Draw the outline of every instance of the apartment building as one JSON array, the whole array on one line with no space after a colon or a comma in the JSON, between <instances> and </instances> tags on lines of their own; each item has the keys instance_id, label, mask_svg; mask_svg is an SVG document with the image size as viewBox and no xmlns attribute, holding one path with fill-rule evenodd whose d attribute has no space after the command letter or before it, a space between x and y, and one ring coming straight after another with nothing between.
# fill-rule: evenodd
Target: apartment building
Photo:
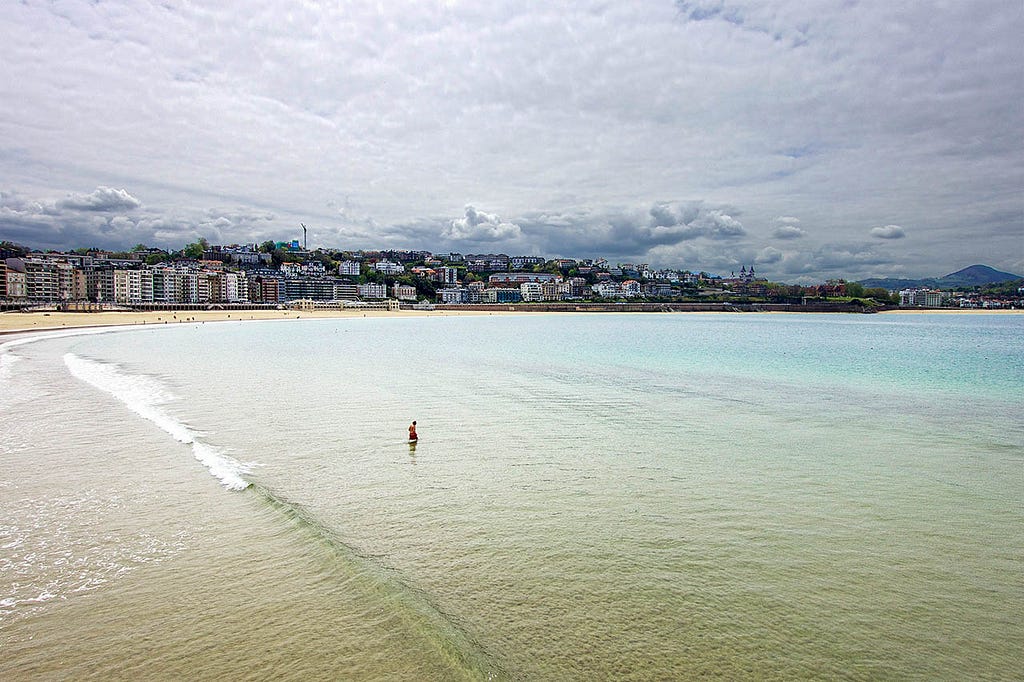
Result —
<instances>
[{"instance_id":1,"label":"apartment building","mask_svg":"<svg viewBox=\"0 0 1024 682\"><path fill-rule=\"evenodd\" d=\"M538 265L543 265L545 262L545 258L538 256L516 256L509 259L509 267L514 270L523 270Z\"/></svg>"},{"instance_id":2,"label":"apartment building","mask_svg":"<svg viewBox=\"0 0 1024 682\"><path fill-rule=\"evenodd\" d=\"M405 265L387 260L380 260L372 266L376 271L384 274L397 275L405 272Z\"/></svg>"},{"instance_id":3,"label":"apartment building","mask_svg":"<svg viewBox=\"0 0 1024 682\"><path fill-rule=\"evenodd\" d=\"M399 300L408 300L415 301L417 297L417 293L416 288L412 286L395 283L392 289L392 293L393 297Z\"/></svg>"},{"instance_id":4,"label":"apartment building","mask_svg":"<svg viewBox=\"0 0 1024 682\"><path fill-rule=\"evenodd\" d=\"M23 299L27 298L27 276L24 264L21 259L13 258L4 260L4 288L6 293L6 297L10 299Z\"/></svg>"},{"instance_id":5,"label":"apartment building","mask_svg":"<svg viewBox=\"0 0 1024 682\"><path fill-rule=\"evenodd\" d=\"M942 291L926 289L907 289L899 292L901 306L941 307L945 299L945 295Z\"/></svg>"},{"instance_id":6,"label":"apartment building","mask_svg":"<svg viewBox=\"0 0 1024 682\"><path fill-rule=\"evenodd\" d=\"M543 293L543 286L538 282L523 282L519 287L520 295L523 302L539 302L544 300Z\"/></svg>"},{"instance_id":7,"label":"apartment building","mask_svg":"<svg viewBox=\"0 0 1024 682\"><path fill-rule=\"evenodd\" d=\"M138 269L132 270L114 269L113 273L114 293L114 302L120 304L130 304L148 302L153 302L154 298L153 287L153 271Z\"/></svg>"},{"instance_id":8,"label":"apartment building","mask_svg":"<svg viewBox=\"0 0 1024 682\"><path fill-rule=\"evenodd\" d=\"M386 285L377 283L358 284L357 291L360 298L369 299L383 299L387 298L387 289Z\"/></svg>"},{"instance_id":9,"label":"apartment building","mask_svg":"<svg viewBox=\"0 0 1024 682\"><path fill-rule=\"evenodd\" d=\"M447 304L459 304L467 302L468 298L468 290L463 287L453 287L449 288L441 289L438 293L442 303Z\"/></svg>"},{"instance_id":10,"label":"apartment building","mask_svg":"<svg viewBox=\"0 0 1024 682\"><path fill-rule=\"evenodd\" d=\"M338 268L338 276L360 276L360 265L358 262L350 260L346 260L339 263Z\"/></svg>"}]
</instances>

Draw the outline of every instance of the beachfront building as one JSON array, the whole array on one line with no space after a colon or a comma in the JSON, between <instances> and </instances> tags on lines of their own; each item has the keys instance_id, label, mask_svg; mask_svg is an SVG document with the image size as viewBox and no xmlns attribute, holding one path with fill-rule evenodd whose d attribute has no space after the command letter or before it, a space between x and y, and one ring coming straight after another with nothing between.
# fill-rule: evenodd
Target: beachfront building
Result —
<instances>
[{"instance_id":1,"label":"beachfront building","mask_svg":"<svg viewBox=\"0 0 1024 682\"><path fill-rule=\"evenodd\" d=\"M534 283L557 282L563 281L561 275L544 272L537 273L531 272L516 271L492 274L488 278L488 284L492 287L513 286L517 287L524 283Z\"/></svg>"},{"instance_id":2,"label":"beachfront building","mask_svg":"<svg viewBox=\"0 0 1024 682\"><path fill-rule=\"evenodd\" d=\"M3 285L5 290L6 298L11 299L18 300L27 298L27 278L24 264L20 259L14 258L4 260L4 281Z\"/></svg>"},{"instance_id":3,"label":"beachfront building","mask_svg":"<svg viewBox=\"0 0 1024 682\"><path fill-rule=\"evenodd\" d=\"M87 296L88 300L97 302L112 301L114 297L113 274L113 267L106 264L98 264L91 267L85 271Z\"/></svg>"},{"instance_id":4,"label":"beachfront building","mask_svg":"<svg viewBox=\"0 0 1024 682\"><path fill-rule=\"evenodd\" d=\"M585 278L579 277L572 277L559 284L560 300L571 299L579 299L584 297L590 293L590 288Z\"/></svg>"},{"instance_id":5,"label":"beachfront building","mask_svg":"<svg viewBox=\"0 0 1024 682\"><path fill-rule=\"evenodd\" d=\"M606 298L636 298L641 296L642 292L640 283L634 280L627 280L623 282L607 281L598 282L592 286L592 290L595 295Z\"/></svg>"},{"instance_id":6,"label":"beachfront building","mask_svg":"<svg viewBox=\"0 0 1024 682\"><path fill-rule=\"evenodd\" d=\"M620 283L608 280L596 283L592 286L592 290L595 295L604 298L618 298L622 297L622 289Z\"/></svg>"},{"instance_id":7,"label":"beachfront building","mask_svg":"<svg viewBox=\"0 0 1024 682\"><path fill-rule=\"evenodd\" d=\"M522 299L520 289L491 287L484 290L483 295L483 302L490 303L519 303Z\"/></svg>"},{"instance_id":8,"label":"beachfront building","mask_svg":"<svg viewBox=\"0 0 1024 682\"><path fill-rule=\"evenodd\" d=\"M219 298L215 299L221 301L231 303L243 303L248 302L248 288L246 276L244 272L222 272L217 278Z\"/></svg>"},{"instance_id":9,"label":"beachfront building","mask_svg":"<svg viewBox=\"0 0 1024 682\"><path fill-rule=\"evenodd\" d=\"M909 289L900 291L900 305L914 307L941 307L944 303L945 299L945 295L942 291L920 288L922 289Z\"/></svg>"},{"instance_id":10,"label":"beachfront building","mask_svg":"<svg viewBox=\"0 0 1024 682\"><path fill-rule=\"evenodd\" d=\"M256 303L278 303L282 300L281 295L283 291L281 284L281 279L275 275L266 275L260 274L248 279L249 297L250 301Z\"/></svg>"},{"instance_id":11,"label":"beachfront building","mask_svg":"<svg viewBox=\"0 0 1024 682\"><path fill-rule=\"evenodd\" d=\"M334 291L333 300L338 301L351 300L353 301L359 299L359 294L357 285L347 280L335 280L333 287Z\"/></svg>"},{"instance_id":12,"label":"beachfront building","mask_svg":"<svg viewBox=\"0 0 1024 682\"><path fill-rule=\"evenodd\" d=\"M562 282L554 280L541 283L542 300L547 301L558 301L563 299L564 297L562 290Z\"/></svg>"},{"instance_id":13,"label":"beachfront building","mask_svg":"<svg viewBox=\"0 0 1024 682\"><path fill-rule=\"evenodd\" d=\"M383 299L387 298L387 289L386 285L377 283L358 284L357 289L359 297L365 299Z\"/></svg>"},{"instance_id":14,"label":"beachfront building","mask_svg":"<svg viewBox=\"0 0 1024 682\"><path fill-rule=\"evenodd\" d=\"M153 302L162 303L172 303L177 301L176 290L176 273L171 267L156 267L151 270L152 276L152 280Z\"/></svg>"},{"instance_id":15,"label":"beachfront building","mask_svg":"<svg viewBox=\"0 0 1024 682\"><path fill-rule=\"evenodd\" d=\"M298 299L308 299L316 301L323 301L336 300L335 284L343 283L338 280L327 278L303 277L299 278L284 278L285 300L290 301Z\"/></svg>"},{"instance_id":16,"label":"beachfront building","mask_svg":"<svg viewBox=\"0 0 1024 682\"><path fill-rule=\"evenodd\" d=\"M543 288L541 284L537 282L524 282L519 286L521 298L523 302L539 302L543 300Z\"/></svg>"},{"instance_id":17,"label":"beachfront building","mask_svg":"<svg viewBox=\"0 0 1024 682\"><path fill-rule=\"evenodd\" d=\"M408 300L415 301L417 297L417 292L415 287L403 284L395 283L392 289L392 293L393 297L399 300Z\"/></svg>"},{"instance_id":18,"label":"beachfront building","mask_svg":"<svg viewBox=\"0 0 1024 682\"><path fill-rule=\"evenodd\" d=\"M116 269L113 273L114 279L114 302L121 304L130 304L146 302L153 302L153 272L149 270L143 270L139 269L129 270Z\"/></svg>"},{"instance_id":19,"label":"beachfront building","mask_svg":"<svg viewBox=\"0 0 1024 682\"><path fill-rule=\"evenodd\" d=\"M31 300L48 301L58 300L60 291L58 269L55 262L36 258L19 259L23 263L25 272L26 292L26 297Z\"/></svg>"},{"instance_id":20,"label":"beachfront building","mask_svg":"<svg viewBox=\"0 0 1024 682\"><path fill-rule=\"evenodd\" d=\"M468 298L468 290L463 287L453 287L449 288L441 289L438 293L442 304L459 304L467 302Z\"/></svg>"},{"instance_id":21,"label":"beachfront building","mask_svg":"<svg viewBox=\"0 0 1024 682\"><path fill-rule=\"evenodd\" d=\"M481 303L484 299L484 292L487 286L482 282L470 282L466 287L466 294L465 303Z\"/></svg>"}]
</instances>

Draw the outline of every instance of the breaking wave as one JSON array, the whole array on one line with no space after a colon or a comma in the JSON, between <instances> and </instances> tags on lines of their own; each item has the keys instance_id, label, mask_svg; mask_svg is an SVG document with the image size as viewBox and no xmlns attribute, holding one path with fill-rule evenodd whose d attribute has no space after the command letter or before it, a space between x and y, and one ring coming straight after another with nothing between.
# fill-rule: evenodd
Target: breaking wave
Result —
<instances>
[{"instance_id":1,"label":"breaking wave","mask_svg":"<svg viewBox=\"0 0 1024 682\"><path fill-rule=\"evenodd\" d=\"M152 422L179 442L190 445L194 457L201 463L229 490L243 490L251 484L242 476L250 471L250 465L242 463L225 454L221 448L201 441L198 434L163 410L161 406L175 399L165 385L152 377L127 373L115 365L87 359L68 352L64 357L64 362L73 376L115 397L135 413Z\"/></svg>"}]
</instances>

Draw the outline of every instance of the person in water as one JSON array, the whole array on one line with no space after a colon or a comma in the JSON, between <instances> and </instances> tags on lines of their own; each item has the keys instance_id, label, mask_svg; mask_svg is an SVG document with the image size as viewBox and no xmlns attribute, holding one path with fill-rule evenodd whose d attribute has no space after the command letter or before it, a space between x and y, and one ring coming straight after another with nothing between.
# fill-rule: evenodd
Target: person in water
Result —
<instances>
[{"instance_id":1,"label":"person in water","mask_svg":"<svg viewBox=\"0 0 1024 682\"><path fill-rule=\"evenodd\" d=\"M418 441L418 436L416 430L416 421L414 420L409 428L409 441Z\"/></svg>"}]
</instances>

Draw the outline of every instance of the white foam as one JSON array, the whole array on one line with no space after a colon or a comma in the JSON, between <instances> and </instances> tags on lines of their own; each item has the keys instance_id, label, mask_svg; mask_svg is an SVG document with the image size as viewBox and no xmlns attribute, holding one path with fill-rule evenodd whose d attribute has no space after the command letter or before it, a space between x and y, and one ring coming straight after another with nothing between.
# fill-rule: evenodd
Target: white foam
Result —
<instances>
[{"instance_id":1,"label":"white foam","mask_svg":"<svg viewBox=\"0 0 1024 682\"><path fill-rule=\"evenodd\" d=\"M10 377L13 364L21 358L14 354L10 350L16 347L40 341L50 339L93 334L108 333L113 330L122 329L122 327L110 327L99 329L76 329L64 331L50 331L27 335L0 343L0 380L5 380Z\"/></svg>"},{"instance_id":2,"label":"white foam","mask_svg":"<svg viewBox=\"0 0 1024 682\"><path fill-rule=\"evenodd\" d=\"M222 449L200 441L197 433L158 407L175 399L163 384L152 377L128 374L116 366L83 358L68 352L63 358L70 372L77 378L115 397L136 413L155 424L180 442L191 446L194 457L205 466L229 490L242 490L250 485L242 476L250 471L248 467L225 454Z\"/></svg>"},{"instance_id":3,"label":"white foam","mask_svg":"<svg viewBox=\"0 0 1024 682\"><path fill-rule=\"evenodd\" d=\"M0 380L4 380L10 377L12 367L20 358L14 355L0 351Z\"/></svg>"}]
</instances>

